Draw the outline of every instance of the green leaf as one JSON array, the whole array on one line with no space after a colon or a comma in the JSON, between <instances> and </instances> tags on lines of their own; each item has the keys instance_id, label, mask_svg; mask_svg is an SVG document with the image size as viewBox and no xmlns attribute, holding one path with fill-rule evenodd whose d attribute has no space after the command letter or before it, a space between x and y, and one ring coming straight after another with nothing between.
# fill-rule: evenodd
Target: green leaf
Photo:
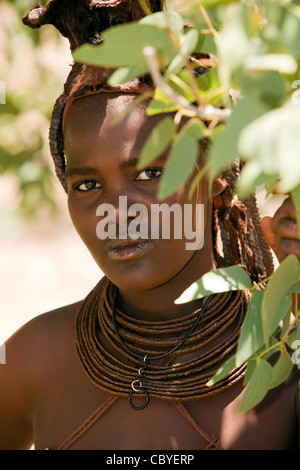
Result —
<instances>
[{"instance_id":1,"label":"green leaf","mask_svg":"<svg viewBox=\"0 0 300 470\"><path fill-rule=\"evenodd\" d=\"M171 39L166 31L147 24L133 23L119 25L105 31L102 35L104 40L102 44L98 45L84 44L74 51L74 57L76 61L83 62L98 66L119 67L146 67L147 65L143 53L144 46L152 46L157 50L157 54L160 61L164 65L168 64L176 54L176 49Z\"/></svg>"},{"instance_id":2,"label":"green leaf","mask_svg":"<svg viewBox=\"0 0 300 470\"><path fill-rule=\"evenodd\" d=\"M299 236L300 234L300 184L292 190L291 195L296 211L297 223Z\"/></svg>"},{"instance_id":3,"label":"green leaf","mask_svg":"<svg viewBox=\"0 0 300 470\"><path fill-rule=\"evenodd\" d=\"M259 101L263 101L271 110L280 106L285 98L286 94L284 77L279 72L273 71L260 71L250 74L243 69L238 71L234 76L237 88L241 90L246 90L248 96L250 96Z\"/></svg>"},{"instance_id":4,"label":"green leaf","mask_svg":"<svg viewBox=\"0 0 300 470\"><path fill-rule=\"evenodd\" d=\"M252 285L251 279L244 269L239 266L233 266L226 268L220 268L205 274L197 281L192 284L189 288L187 288L175 302L176 304L180 304L188 302L192 300L205 297L214 293L217 293L231 291L246 289L250 289Z\"/></svg>"},{"instance_id":5,"label":"green leaf","mask_svg":"<svg viewBox=\"0 0 300 470\"><path fill-rule=\"evenodd\" d=\"M207 92L210 92L218 88L220 88L220 84L217 67L213 67L213 68L204 73L197 77L197 79L196 79L200 95L205 96Z\"/></svg>"},{"instance_id":6,"label":"green leaf","mask_svg":"<svg viewBox=\"0 0 300 470\"><path fill-rule=\"evenodd\" d=\"M221 380L222 379L235 368L235 354L228 359L222 365L213 376L206 384L207 386L211 386L215 384Z\"/></svg>"},{"instance_id":7,"label":"green leaf","mask_svg":"<svg viewBox=\"0 0 300 470\"><path fill-rule=\"evenodd\" d=\"M239 407L239 414L245 413L254 407L263 400L267 393L269 389L271 383L272 377L272 368L270 364L264 360L260 359L252 375L251 379L246 388Z\"/></svg>"},{"instance_id":8,"label":"green leaf","mask_svg":"<svg viewBox=\"0 0 300 470\"><path fill-rule=\"evenodd\" d=\"M172 113L178 111L180 108L180 106L172 103L170 100L169 103L164 102L160 100L152 99L147 109L147 113L149 116L158 114L167 113Z\"/></svg>"},{"instance_id":9,"label":"green leaf","mask_svg":"<svg viewBox=\"0 0 300 470\"><path fill-rule=\"evenodd\" d=\"M264 103L256 100L249 96L245 95L244 97L238 99L237 104L232 107L232 114L226 127L224 125L222 130L217 128L213 136L213 144L212 149L209 154L209 162L213 176L218 176L223 168L228 168L233 161L237 158L239 152L238 149L238 143L240 134L247 125L258 117L265 113L268 109Z\"/></svg>"},{"instance_id":10,"label":"green leaf","mask_svg":"<svg viewBox=\"0 0 300 470\"><path fill-rule=\"evenodd\" d=\"M200 34L198 40L198 42L195 48L195 52L197 52L209 54L216 56L217 54L217 49L213 34Z\"/></svg>"},{"instance_id":11,"label":"green leaf","mask_svg":"<svg viewBox=\"0 0 300 470\"><path fill-rule=\"evenodd\" d=\"M293 293L300 293L300 282L299 282L295 284L290 288L290 292Z\"/></svg>"},{"instance_id":12,"label":"green leaf","mask_svg":"<svg viewBox=\"0 0 300 470\"><path fill-rule=\"evenodd\" d=\"M189 179L194 168L198 155L198 143L192 138L190 136L181 134L176 139L172 148L163 172L160 183L158 194L158 199L164 199L172 194Z\"/></svg>"},{"instance_id":13,"label":"green leaf","mask_svg":"<svg viewBox=\"0 0 300 470\"><path fill-rule=\"evenodd\" d=\"M289 348L294 349L293 343L294 343L297 338L297 328L290 333L289 334L286 339L285 342L289 347ZM299 329L300 331L300 328ZM300 340L300 337L299 338Z\"/></svg>"},{"instance_id":14,"label":"green leaf","mask_svg":"<svg viewBox=\"0 0 300 470\"><path fill-rule=\"evenodd\" d=\"M278 308L274 317L273 324L272 322L271 329L273 331L275 331L278 326L279 322L285 317L291 313L292 304L292 300L290 296L285 296L282 300Z\"/></svg>"},{"instance_id":15,"label":"green leaf","mask_svg":"<svg viewBox=\"0 0 300 470\"><path fill-rule=\"evenodd\" d=\"M269 388L271 389L276 387L286 380L292 370L294 365L289 354L285 351L282 351L272 370L272 378L271 383Z\"/></svg>"},{"instance_id":16,"label":"green leaf","mask_svg":"<svg viewBox=\"0 0 300 470\"><path fill-rule=\"evenodd\" d=\"M273 187L278 178L278 175L267 174L262 171L260 162L255 160L254 161L250 160L245 165L241 172L236 191L240 199L242 200L246 198L250 195L254 193L259 186L268 186Z\"/></svg>"},{"instance_id":17,"label":"green leaf","mask_svg":"<svg viewBox=\"0 0 300 470\"><path fill-rule=\"evenodd\" d=\"M181 54L183 54L186 58L194 52L198 42L199 36L199 32L194 28L190 28L186 33L181 40L180 51L181 49Z\"/></svg>"},{"instance_id":18,"label":"green leaf","mask_svg":"<svg viewBox=\"0 0 300 470\"><path fill-rule=\"evenodd\" d=\"M147 114L151 116L152 115L163 113L169 113L176 112L180 107L180 106L173 103L170 100L161 88L157 87L155 90L154 97L150 102L147 108Z\"/></svg>"},{"instance_id":19,"label":"green leaf","mask_svg":"<svg viewBox=\"0 0 300 470\"><path fill-rule=\"evenodd\" d=\"M139 21L140 24L152 25L153 26L161 29L170 30L174 32L178 37L182 34L184 26L184 21L180 14L175 11L169 11L165 12L159 12L146 16Z\"/></svg>"},{"instance_id":20,"label":"green leaf","mask_svg":"<svg viewBox=\"0 0 300 470\"><path fill-rule=\"evenodd\" d=\"M203 138L205 130L203 123L199 120L195 118L191 118L185 125L181 130L180 133L183 135L189 136L194 139L198 141L199 141Z\"/></svg>"},{"instance_id":21,"label":"green leaf","mask_svg":"<svg viewBox=\"0 0 300 470\"><path fill-rule=\"evenodd\" d=\"M227 21L224 21L216 39L219 61L219 71L222 84L226 90L229 89L230 79L233 72L240 67L241 67L250 50L250 42L245 25L245 17L247 13L247 9L243 3L237 7L232 9L232 13Z\"/></svg>"},{"instance_id":22,"label":"green leaf","mask_svg":"<svg viewBox=\"0 0 300 470\"><path fill-rule=\"evenodd\" d=\"M191 83L191 78L189 73L185 70L181 70L176 74L178 75L171 74L168 76L168 80L166 82L168 85L170 87L177 93L181 95L188 101L191 103L195 102L195 94L192 88Z\"/></svg>"},{"instance_id":23,"label":"green leaf","mask_svg":"<svg viewBox=\"0 0 300 470\"><path fill-rule=\"evenodd\" d=\"M287 74L293 74L297 71L298 65L295 59L291 55L287 54L266 54L256 55L252 54L254 55L249 55L244 64L247 69L254 70L272 70Z\"/></svg>"},{"instance_id":24,"label":"green leaf","mask_svg":"<svg viewBox=\"0 0 300 470\"><path fill-rule=\"evenodd\" d=\"M245 377L244 375L243 385L246 386L249 382L258 363L256 359L254 358L255 359L250 359L248 362Z\"/></svg>"},{"instance_id":25,"label":"green leaf","mask_svg":"<svg viewBox=\"0 0 300 470\"><path fill-rule=\"evenodd\" d=\"M170 64L166 72L166 75L179 73L178 72L181 70L189 56L193 53L196 47L198 40L199 34L196 29L191 29L181 38L180 45L180 53L176 55Z\"/></svg>"},{"instance_id":26,"label":"green leaf","mask_svg":"<svg viewBox=\"0 0 300 470\"><path fill-rule=\"evenodd\" d=\"M202 0L201 3L205 8L211 7L223 4L230 3L234 3L235 0Z\"/></svg>"},{"instance_id":27,"label":"green leaf","mask_svg":"<svg viewBox=\"0 0 300 470\"><path fill-rule=\"evenodd\" d=\"M157 158L168 148L175 133L175 128L173 120L170 116L166 116L158 122L150 134L144 145L137 165L138 169L142 169Z\"/></svg>"},{"instance_id":28,"label":"green leaf","mask_svg":"<svg viewBox=\"0 0 300 470\"><path fill-rule=\"evenodd\" d=\"M171 74L177 74L183 68L184 64L185 61L183 56L180 53L176 55L169 65L166 71L166 76L170 75Z\"/></svg>"},{"instance_id":29,"label":"green leaf","mask_svg":"<svg viewBox=\"0 0 300 470\"><path fill-rule=\"evenodd\" d=\"M295 255L289 255L280 265L272 275L267 285L262 303L262 320L265 343L269 344L270 337L276 327L275 325L278 317L277 312L283 300L288 293L290 288L295 284L300 275L300 263L298 259Z\"/></svg>"},{"instance_id":30,"label":"green leaf","mask_svg":"<svg viewBox=\"0 0 300 470\"><path fill-rule=\"evenodd\" d=\"M289 332L291 324L291 309L289 309L289 310L285 316L282 320L282 324L279 326L281 327L280 332L280 339L286 338L285 337L288 332Z\"/></svg>"},{"instance_id":31,"label":"green leaf","mask_svg":"<svg viewBox=\"0 0 300 470\"><path fill-rule=\"evenodd\" d=\"M218 108L224 107L224 93L221 87L217 67L213 67L197 77L196 82L197 80L198 92L200 97L204 99L208 103L209 103Z\"/></svg>"},{"instance_id":32,"label":"green leaf","mask_svg":"<svg viewBox=\"0 0 300 470\"><path fill-rule=\"evenodd\" d=\"M289 102L280 108L268 112L245 127L240 134L238 142L238 153L242 159L256 161L260 167L260 172L270 175L276 174L279 179L277 186L278 191L284 193L290 192L300 185L300 166L299 162L300 146L300 136L299 132L300 120L300 106Z\"/></svg>"},{"instance_id":33,"label":"green leaf","mask_svg":"<svg viewBox=\"0 0 300 470\"><path fill-rule=\"evenodd\" d=\"M137 77L144 75L147 71L147 66L145 65L146 66L136 67L121 67L114 71L107 81L109 85L114 86L116 85L125 83Z\"/></svg>"},{"instance_id":34,"label":"green leaf","mask_svg":"<svg viewBox=\"0 0 300 470\"><path fill-rule=\"evenodd\" d=\"M239 338L236 356L236 366L238 367L249 359L258 349L262 347L264 343L264 339L262 327L261 312L261 305L264 293L263 291L254 291L252 298L248 306L247 311L241 330Z\"/></svg>"},{"instance_id":35,"label":"green leaf","mask_svg":"<svg viewBox=\"0 0 300 470\"><path fill-rule=\"evenodd\" d=\"M266 15L268 22L262 30L261 33L262 38L273 50L290 52L296 59L300 59L299 45L300 37L300 30L299 13L297 16L297 9L292 12L293 6L290 4L286 4L282 2L267 1L269 2L264 2L264 6L266 9ZM297 2L290 2L295 4Z\"/></svg>"}]
</instances>

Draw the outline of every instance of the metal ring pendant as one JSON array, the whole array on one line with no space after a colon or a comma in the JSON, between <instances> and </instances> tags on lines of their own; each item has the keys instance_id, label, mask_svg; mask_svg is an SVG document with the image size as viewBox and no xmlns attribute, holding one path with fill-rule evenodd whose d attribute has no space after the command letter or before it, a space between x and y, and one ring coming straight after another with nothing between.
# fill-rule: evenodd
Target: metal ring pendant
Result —
<instances>
[{"instance_id":1,"label":"metal ring pendant","mask_svg":"<svg viewBox=\"0 0 300 470\"><path fill-rule=\"evenodd\" d=\"M149 401L149 393L142 387L135 386L135 388L131 390L128 396L128 401L132 409L137 410L142 410L148 405ZM133 404L132 399L132 394L136 392L141 392L143 393L145 397L145 401L141 406L137 406Z\"/></svg>"}]
</instances>

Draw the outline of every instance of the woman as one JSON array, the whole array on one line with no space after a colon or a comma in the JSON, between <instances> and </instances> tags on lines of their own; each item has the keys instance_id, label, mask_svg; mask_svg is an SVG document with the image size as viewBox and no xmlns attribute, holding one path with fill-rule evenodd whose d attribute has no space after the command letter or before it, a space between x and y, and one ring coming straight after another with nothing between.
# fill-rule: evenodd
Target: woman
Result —
<instances>
[{"instance_id":1,"label":"woman","mask_svg":"<svg viewBox=\"0 0 300 470\"><path fill-rule=\"evenodd\" d=\"M299 408L296 370L283 385L270 391L261 404L243 415L237 414L243 391L244 366L236 369L217 385L208 388L206 382L234 350L249 297L246 292L225 293L180 305L173 303L186 288L205 273L218 267L241 263L241 257L254 282L264 279L273 269L271 252L261 232L255 199L251 198L243 203L234 199L234 187L240 168L234 167L217 178L210 195L207 181L202 179L191 202L188 198L188 183L163 202L170 208L175 203L180 209L191 203L193 230L199 205L204 208L204 219L200 221L204 242L192 250L186 250L187 237L175 237L175 219L170 219L170 238L130 237L127 228L139 218L134 212L124 211L120 203L120 196L126 197L127 208L141 203L149 216L153 214L153 207L160 203L156 197L159 180L166 162L167 151L148 167L138 170L136 164L145 141L161 116L146 116L146 101L136 106L114 125L115 121L152 82L146 77L112 89L106 82L110 70L74 64L63 93L56 103L51 124L50 144L58 176L67 194L70 214L75 227L105 276L84 301L39 316L20 329L6 344L7 365L0 367L0 416L1 422L0 447L4 449L27 449L34 443L36 449L175 449L297 449ZM72 49L85 42L99 43L101 30L120 21L137 20L143 15L136 2L70 2L53 0L45 7L36 6L23 21L33 27L52 22L69 39ZM293 206L288 198L272 220L265 221L267 237L272 237L281 259L292 252L300 256L299 242ZM115 229L116 237L100 237L96 227L105 215L98 208L114 207L114 218L106 225ZM205 157L205 142L200 142L196 172L203 164ZM220 227L223 240L223 257L217 247L217 232ZM151 2L152 11L158 11L159 5Z\"/></svg>"}]
</instances>

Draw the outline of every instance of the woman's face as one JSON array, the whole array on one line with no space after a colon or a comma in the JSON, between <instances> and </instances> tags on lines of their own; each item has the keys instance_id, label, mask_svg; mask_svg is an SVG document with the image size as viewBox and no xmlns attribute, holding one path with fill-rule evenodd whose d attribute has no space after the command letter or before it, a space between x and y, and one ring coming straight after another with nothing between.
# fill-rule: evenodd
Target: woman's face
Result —
<instances>
[{"instance_id":1,"label":"woman's face","mask_svg":"<svg viewBox=\"0 0 300 470\"><path fill-rule=\"evenodd\" d=\"M164 237L152 238L149 230L146 237L144 232L138 239L133 239L126 229L131 225L137 234L142 226L133 224L142 218L140 212L130 213L129 208L134 204L142 204L148 217L148 228L150 228L154 204L178 205L184 215L184 205L193 203L193 226L195 221L195 203L207 205L207 188L202 187L191 201L188 197L188 185L163 201L156 199L160 178L166 162L166 154L162 156L141 171L136 169L136 165L145 141L153 128L161 117L156 116L150 117L145 114L146 103L133 108L127 115L112 126L112 121L128 108L136 98L136 95L120 95L113 93L102 93L79 99L73 103L67 115L64 134L67 165L66 170L66 178L68 186L68 205L73 224L103 273L122 291L145 291L162 285L189 269L190 261L195 255L201 258L204 250L186 249L186 243L192 241L186 239L183 232L181 237L174 238L173 233L174 225L172 221L170 235L165 233ZM98 234L105 231L104 226L109 230L110 237L102 240ZM109 219L105 208L115 208L108 216L111 220L109 227L103 223ZM206 228L205 237L210 231L210 225Z\"/></svg>"}]
</instances>

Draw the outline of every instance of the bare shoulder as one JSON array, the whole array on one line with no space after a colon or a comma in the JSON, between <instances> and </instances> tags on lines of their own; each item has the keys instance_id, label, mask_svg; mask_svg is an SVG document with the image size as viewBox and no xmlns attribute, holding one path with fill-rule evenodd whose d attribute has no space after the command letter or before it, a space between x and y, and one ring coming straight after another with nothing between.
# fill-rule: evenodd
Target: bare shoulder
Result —
<instances>
[{"instance_id":1,"label":"bare shoulder","mask_svg":"<svg viewBox=\"0 0 300 470\"><path fill-rule=\"evenodd\" d=\"M14 333L6 342L7 352L7 363L14 359L15 354L20 358L21 355L24 359L34 359L37 355L37 351L45 360L48 353L51 352L52 358L55 353L59 353L61 349L67 347L69 342L72 337L72 327L74 316L81 303L77 302L42 314L35 317Z\"/></svg>"},{"instance_id":2,"label":"bare shoulder","mask_svg":"<svg viewBox=\"0 0 300 470\"><path fill-rule=\"evenodd\" d=\"M55 386L59 377L65 373L70 362L74 361L74 351L72 330L73 318L81 302L78 302L35 317L9 338L5 344L5 364L0 364L0 449L29 449L33 441L33 417L46 390L51 391L51 387Z\"/></svg>"},{"instance_id":3,"label":"bare shoulder","mask_svg":"<svg viewBox=\"0 0 300 470\"><path fill-rule=\"evenodd\" d=\"M6 363L0 368L0 376L10 377L13 373L13 380L8 381L11 385L15 384L34 388L34 383L42 382L45 374L49 375L53 374L54 370L65 360L73 354L73 323L74 315L82 302L79 302L41 314L35 317L14 333L5 343L6 355Z\"/></svg>"}]
</instances>

